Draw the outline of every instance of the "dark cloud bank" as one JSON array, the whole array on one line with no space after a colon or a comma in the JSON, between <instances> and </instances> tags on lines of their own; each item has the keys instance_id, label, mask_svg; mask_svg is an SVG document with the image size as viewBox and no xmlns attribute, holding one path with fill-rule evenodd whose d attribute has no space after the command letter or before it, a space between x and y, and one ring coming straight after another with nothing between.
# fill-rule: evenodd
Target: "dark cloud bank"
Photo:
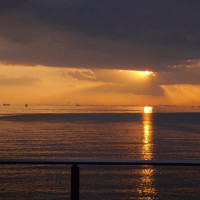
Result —
<instances>
[{"instance_id":1,"label":"dark cloud bank","mask_svg":"<svg viewBox=\"0 0 200 200\"><path fill-rule=\"evenodd\" d=\"M193 64L200 59L200 28L199 24L200 18L200 0L134 0L58 0L0 0L0 60L10 63L17 64L36 65L38 64L50 66L77 67L90 68L131 69L142 70L149 69L155 71L165 71L183 69L192 63L187 61L191 59Z\"/></svg>"}]
</instances>

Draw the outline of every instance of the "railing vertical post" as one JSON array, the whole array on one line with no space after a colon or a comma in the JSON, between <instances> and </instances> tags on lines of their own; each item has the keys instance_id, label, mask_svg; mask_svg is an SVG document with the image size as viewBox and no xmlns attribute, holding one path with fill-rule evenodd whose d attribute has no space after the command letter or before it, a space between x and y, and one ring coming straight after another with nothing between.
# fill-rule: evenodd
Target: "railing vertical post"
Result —
<instances>
[{"instance_id":1,"label":"railing vertical post","mask_svg":"<svg viewBox=\"0 0 200 200\"><path fill-rule=\"evenodd\" d=\"M74 163L71 168L71 200L79 200L79 166L78 168L77 164Z\"/></svg>"}]
</instances>

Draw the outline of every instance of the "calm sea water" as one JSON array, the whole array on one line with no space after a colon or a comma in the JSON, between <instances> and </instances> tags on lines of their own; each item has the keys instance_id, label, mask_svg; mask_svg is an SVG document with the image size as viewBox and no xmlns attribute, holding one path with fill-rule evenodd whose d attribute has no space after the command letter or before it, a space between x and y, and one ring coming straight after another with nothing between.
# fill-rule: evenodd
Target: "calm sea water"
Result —
<instances>
[{"instance_id":1,"label":"calm sea water","mask_svg":"<svg viewBox=\"0 0 200 200\"><path fill-rule=\"evenodd\" d=\"M1 158L80 158L121 159L145 159L143 160L165 159L200 160L200 107L171 107L167 106L159 107L154 107L152 113L144 113L144 107L124 106L29 106L26 108L23 106L0 106L0 152ZM81 172L80 181L81 185L80 192L80 199L102 200L111 199L117 200L136 199L146 200L161 199L200 199L200 167L151 167L139 166L135 167L87 166L80 166L80 174ZM0 171L0 199L70 199L70 166L40 166L1 166Z\"/></svg>"}]
</instances>

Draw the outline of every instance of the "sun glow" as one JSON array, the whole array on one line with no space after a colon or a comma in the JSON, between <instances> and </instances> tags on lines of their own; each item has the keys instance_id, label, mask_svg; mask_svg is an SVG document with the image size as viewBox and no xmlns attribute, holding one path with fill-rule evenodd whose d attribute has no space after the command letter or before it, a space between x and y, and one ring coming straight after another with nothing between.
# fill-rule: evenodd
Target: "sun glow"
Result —
<instances>
[{"instance_id":1,"label":"sun glow","mask_svg":"<svg viewBox=\"0 0 200 200\"><path fill-rule=\"evenodd\" d=\"M151 71L138 71L139 74L144 75L148 75L146 76L150 75L153 75L153 72Z\"/></svg>"},{"instance_id":2,"label":"sun glow","mask_svg":"<svg viewBox=\"0 0 200 200\"><path fill-rule=\"evenodd\" d=\"M152 110L153 108L149 106L145 106L144 109L144 113L152 113Z\"/></svg>"},{"instance_id":3,"label":"sun glow","mask_svg":"<svg viewBox=\"0 0 200 200\"><path fill-rule=\"evenodd\" d=\"M128 71L135 74L136 75L145 77L146 76L155 76L155 73L151 71Z\"/></svg>"}]
</instances>

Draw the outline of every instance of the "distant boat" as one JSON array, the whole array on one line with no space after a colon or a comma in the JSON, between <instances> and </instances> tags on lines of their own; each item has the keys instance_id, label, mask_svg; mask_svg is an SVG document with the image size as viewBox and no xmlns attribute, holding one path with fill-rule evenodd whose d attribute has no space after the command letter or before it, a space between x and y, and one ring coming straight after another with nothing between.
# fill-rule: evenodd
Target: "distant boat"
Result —
<instances>
[{"instance_id":1,"label":"distant boat","mask_svg":"<svg viewBox=\"0 0 200 200\"><path fill-rule=\"evenodd\" d=\"M10 106L10 104L3 104L3 106Z\"/></svg>"},{"instance_id":2,"label":"distant boat","mask_svg":"<svg viewBox=\"0 0 200 200\"><path fill-rule=\"evenodd\" d=\"M82 106L80 104L76 103L76 106Z\"/></svg>"}]
</instances>

